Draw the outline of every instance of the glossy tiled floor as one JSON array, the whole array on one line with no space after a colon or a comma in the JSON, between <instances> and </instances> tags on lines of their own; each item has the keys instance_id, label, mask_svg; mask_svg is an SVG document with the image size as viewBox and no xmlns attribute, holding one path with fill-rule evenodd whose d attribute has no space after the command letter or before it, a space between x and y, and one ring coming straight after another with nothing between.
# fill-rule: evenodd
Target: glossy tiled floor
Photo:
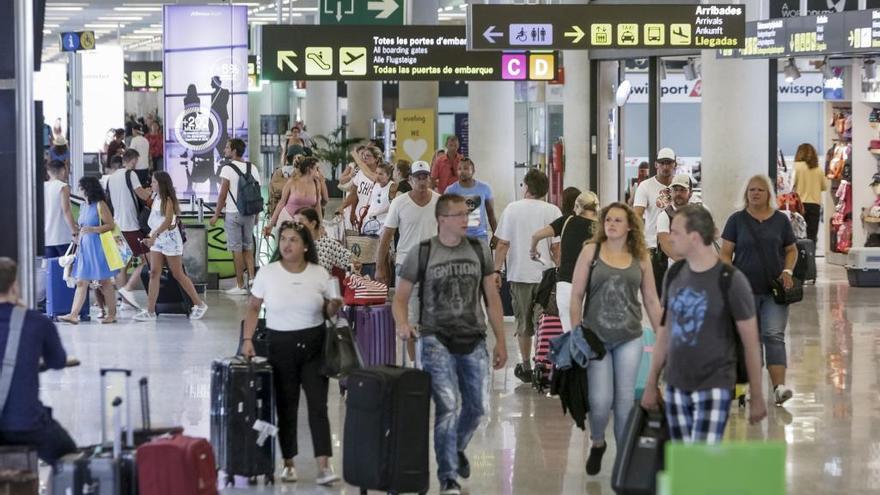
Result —
<instances>
[{"instance_id":1,"label":"glossy tiled floor","mask_svg":"<svg viewBox=\"0 0 880 495\"><path fill-rule=\"evenodd\" d=\"M736 411L727 431L730 438L784 440L788 445L787 475L790 494L864 494L880 492L880 360L880 289L848 288L842 268L824 268L820 259L820 283L807 289L806 301L793 307L789 333L790 379L796 395L784 408L772 408L768 420L751 428L740 411ZM235 351L243 301L212 293L207 300L211 308L205 320L195 322L173 317L161 317L158 324L126 322L110 327L88 324L61 327L62 338L70 354L82 359L82 367L44 373L42 396L61 423L67 426L81 445L98 442L100 429L98 371L100 367L133 367L136 376L150 375L154 425L183 424L190 435L209 436L209 366L212 359ZM490 413L468 449L474 474L464 487L472 494L612 494L609 478L614 456L612 441L600 476L587 478L584 469L587 434L575 428L569 418L562 415L558 401L539 395L513 378L512 365L493 376ZM307 456L311 449L307 428L302 428L300 443L303 454L297 461L302 482L278 487L248 487L245 483L223 493L297 493L304 494L357 493L353 488L340 485L332 489L316 487L314 462ZM341 451L340 430L345 405L331 386L330 408L336 453ZM509 338L509 354L514 355L514 340ZM135 399L132 415L139 418ZM432 493L437 493L436 481L432 479ZM333 460L341 473L341 459ZM299 417L305 422L304 408Z\"/></svg>"}]
</instances>

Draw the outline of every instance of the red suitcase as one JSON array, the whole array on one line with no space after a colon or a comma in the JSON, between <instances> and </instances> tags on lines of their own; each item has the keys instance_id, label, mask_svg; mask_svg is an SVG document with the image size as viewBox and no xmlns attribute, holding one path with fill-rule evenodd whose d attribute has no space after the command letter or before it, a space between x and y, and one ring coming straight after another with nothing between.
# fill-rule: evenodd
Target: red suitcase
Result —
<instances>
[{"instance_id":1,"label":"red suitcase","mask_svg":"<svg viewBox=\"0 0 880 495\"><path fill-rule=\"evenodd\" d=\"M550 340L555 337L561 335L563 331L560 317L546 314L542 314L539 319L538 324L537 338L535 342L534 364L532 384L535 389L541 392L549 388L552 377L552 364L549 359L550 347Z\"/></svg>"},{"instance_id":2,"label":"red suitcase","mask_svg":"<svg viewBox=\"0 0 880 495\"><path fill-rule=\"evenodd\" d=\"M217 469L212 447L208 441L202 438L195 438L181 435L170 437L160 438L140 446L137 450L138 481L139 495L217 495Z\"/></svg>"}]
</instances>

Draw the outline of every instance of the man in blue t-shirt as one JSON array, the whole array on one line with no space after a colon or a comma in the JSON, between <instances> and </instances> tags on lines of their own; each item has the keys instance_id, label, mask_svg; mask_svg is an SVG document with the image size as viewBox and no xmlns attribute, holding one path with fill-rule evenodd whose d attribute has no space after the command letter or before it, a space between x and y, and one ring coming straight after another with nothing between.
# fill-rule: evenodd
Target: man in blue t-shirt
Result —
<instances>
[{"instance_id":1,"label":"man in blue t-shirt","mask_svg":"<svg viewBox=\"0 0 880 495\"><path fill-rule=\"evenodd\" d=\"M459 180L448 187L445 193L461 195L465 198L469 213L468 218L467 236L477 238L488 243L488 228L495 232L497 224L494 208L494 200L491 186L474 178L475 170L475 164L468 158L463 158L458 165Z\"/></svg>"},{"instance_id":2,"label":"man in blue t-shirt","mask_svg":"<svg viewBox=\"0 0 880 495\"><path fill-rule=\"evenodd\" d=\"M62 456L75 451L76 445L64 428L52 418L51 409L44 406L39 399L39 375L41 364L49 369L63 369L67 362L67 357L56 328L53 322L37 311L27 310L24 318L14 370L5 405L0 416L0 445L28 445L37 450L39 458L50 464ZM14 306L19 304L19 291L16 279L17 265L11 258L0 257L0 356L5 355L10 329L11 318ZM4 368L0 374L10 372Z\"/></svg>"}]
</instances>

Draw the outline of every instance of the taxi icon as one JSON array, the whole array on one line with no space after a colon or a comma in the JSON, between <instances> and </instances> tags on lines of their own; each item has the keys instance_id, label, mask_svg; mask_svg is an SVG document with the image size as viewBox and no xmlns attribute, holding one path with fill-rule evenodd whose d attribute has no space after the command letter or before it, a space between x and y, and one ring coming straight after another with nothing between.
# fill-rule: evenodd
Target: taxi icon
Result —
<instances>
[{"instance_id":1,"label":"taxi icon","mask_svg":"<svg viewBox=\"0 0 880 495\"><path fill-rule=\"evenodd\" d=\"M636 39L635 40L635 35L631 32L630 31L626 31L621 34L621 39L620 37L621 42L626 43L635 43Z\"/></svg>"}]
</instances>

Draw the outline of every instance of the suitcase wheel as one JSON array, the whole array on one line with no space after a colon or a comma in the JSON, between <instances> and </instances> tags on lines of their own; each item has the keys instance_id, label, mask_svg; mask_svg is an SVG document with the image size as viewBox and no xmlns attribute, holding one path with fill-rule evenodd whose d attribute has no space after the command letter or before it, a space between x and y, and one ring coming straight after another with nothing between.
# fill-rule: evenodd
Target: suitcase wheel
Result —
<instances>
[{"instance_id":1,"label":"suitcase wheel","mask_svg":"<svg viewBox=\"0 0 880 495\"><path fill-rule=\"evenodd\" d=\"M360 491L360 495L368 495L368 491L367 489L361 488Z\"/></svg>"},{"instance_id":2,"label":"suitcase wheel","mask_svg":"<svg viewBox=\"0 0 880 495\"><path fill-rule=\"evenodd\" d=\"M248 478L248 485L253 486L258 484L258 477L256 476L252 476Z\"/></svg>"},{"instance_id":3,"label":"suitcase wheel","mask_svg":"<svg viewBox=\"0 0 880 495\"><path fill-rule=\"evenodd\" d=\"M745 408L746 406L746 396L743 394L738 397L738 404L740 408Z\"/></svg>"},{"instance_id":4,"label":"suitcase wheel","mask_svg":"<svg viewBox=\"0 0 880 495\"><path fill-rule=\"evenodd\" d=\"M234 476L232 475L227 474L225 477L225 478L224 482L226 487L234 485Z\"/></svg>"},{"instance_id":5,"label":"suitcase wheel","mask_svg":"<svg viewBox=\"0 0 880 495\"><path fill-rule=\"evenodd\" d=\"M268 485L270 484L274 486L275 485L274 474L266 474L264 480L264 485Z\"/></svg>"}]
</instances>

